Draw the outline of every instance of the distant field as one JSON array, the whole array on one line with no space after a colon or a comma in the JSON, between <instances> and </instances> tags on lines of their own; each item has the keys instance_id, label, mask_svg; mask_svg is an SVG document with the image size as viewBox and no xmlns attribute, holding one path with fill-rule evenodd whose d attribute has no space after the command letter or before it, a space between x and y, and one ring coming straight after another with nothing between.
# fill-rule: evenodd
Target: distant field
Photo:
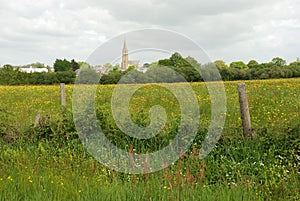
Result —
<instances>
[{"instance_id":1,"label":"distant field","mask_svg":"<svg viewBox=\"0 0 300 201\"><path fill-rule=\"evenodd\" d=\"M300 79L278 79L274 80L268 80L246 81L247 92L251 116L253 127L258 128L265 127L277 129L283 127L287 127L299 122L300 116ZM59 85L53 86L0 86L0 98L1 102L0 109L7 111L21 127L28 125L33 124L37 111L41 110L43 115L49 115L59 118L61 113L60 100L60 96ZM151 104L164 104L166 110L171 110L178 111L178 106L175 97L162 88L155 87L155 85L146 85L132 97L131 107L134 108L133 113L143 110ZM226 128L241 126L239 115L239 110L237 90L237 81L231 82L224 82L227 99L227 111ZM207 126L209 122L210 112L210 99L206 88L205 83L192 83L191 85L199 102L201 117L201 122L203 126ZM99 85L98 92L96 100L98 109L106 107L110 110L110 100L114 85ZM67 95L67 108L71 111L72 102L72 85L66 85Z\"/></svg>"},{"instance_id":2,"label":"distant field","mask_svg":"<svg viewBox=\"0 0 300 201\"><path fill-rule=\"evenodd\" d=\"M200 114L200 126L198 135L191 148L181 157L179 161L160 171L151 174L139 175L124 174L108 169L90 156L76 136L71 113L73 85L66 85L67 101L67 116L62 121L62 109L60 105L60 86L0 86L0 200L189 200L299 200L300 171L300 79L278 79L269 80L245 81L247 89L252 125L258 136L253 139L244 139L242 132L237 90L237 82L224 82L227 99L227 109L226 118L223 134L212 152L203 160L199 160L198 153L200 145L199 140L210 123L210 98L204 83L191 83L194 92L199 104ZM158 140L149 141L139 149L145 151L153 150L157 144L168 142L177 127L177 123L180 116L180 108L175 96L163 88L150 84L144 85L132 96L129 109L133 121L141 126L147 126L149 122L149 109L154 105L159 104L164 107L168 115L167 124ZM117 128L111 115L111 96L115 85L99 85L96 97L96 111L98 119L104 131L118 146L127 148L132 139L126 138ZM37 128L32 128L38 110L41 110L42 121ZM171 84L177 88L185 84L183 83ZM133 142L133 146L138 150L137 142ZM123 86L125 91L131 85Z\"/></svg>"}]
</instances>

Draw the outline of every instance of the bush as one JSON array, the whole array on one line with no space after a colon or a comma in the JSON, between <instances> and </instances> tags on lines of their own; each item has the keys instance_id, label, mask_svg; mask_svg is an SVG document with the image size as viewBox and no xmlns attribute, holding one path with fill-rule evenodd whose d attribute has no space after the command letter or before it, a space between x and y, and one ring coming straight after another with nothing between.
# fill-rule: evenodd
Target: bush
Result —
<instances>
[{"instance_id":1,"label":"bush","mask_svg":"<svg viewBox=\"0 0 300 201\"><path fill-rule=\"evenodd\" d=\"M71 112L66 112L66 113L62 118L62 119L54 121L49 116L45 116L41 118L37 127L33 127L33 126L29 129L28 133L33 133L32 137L33 141L48 140L54 143L59 143L57 144L65 143L70 140L77 139L78 139L78 136L76 132L75 126L73 121L73 117Z\"/></svg>"}]
</instances>

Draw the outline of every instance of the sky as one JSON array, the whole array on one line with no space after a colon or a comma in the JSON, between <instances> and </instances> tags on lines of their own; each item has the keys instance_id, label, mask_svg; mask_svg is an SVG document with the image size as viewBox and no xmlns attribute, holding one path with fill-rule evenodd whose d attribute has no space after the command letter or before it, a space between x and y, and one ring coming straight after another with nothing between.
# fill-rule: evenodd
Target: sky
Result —
<instances>
[{"instance_id":1,"label":"sky","mask_svg":"<svg viewBox=\"0 0 300 201\"><path fill-rule=\"evenodd\" d=\"M212 0L208 1L200 0L192 0L188 1L176 0L90 0L83 1L75 0L16 0L12 1L0 0L0 66L5 64L22 65L37 62L52 66L56 58L69 60L84 61L102 44L121 34L141 29L150 28L169 30L183 35L189 38L199 45L212 61L222 59L228 64L233 61L248 61L254 59L260 62L269 62L275 57L280 57L290 62L295 61L300 55L300 0ZM130 44L135 41L127 41L127 46L130 51ZM120 43L120 52L123 45Z\"/></svg>"}]
</instances>

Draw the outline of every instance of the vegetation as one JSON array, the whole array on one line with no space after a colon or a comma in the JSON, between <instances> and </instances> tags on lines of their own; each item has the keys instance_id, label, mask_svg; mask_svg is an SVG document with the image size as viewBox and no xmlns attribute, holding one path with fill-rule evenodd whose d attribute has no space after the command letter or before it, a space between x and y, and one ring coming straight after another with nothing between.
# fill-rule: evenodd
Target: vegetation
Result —
<instances>
[{"instance_id":1,"label":"vegetation","mask_svg":"<svg viewBox=\"0 0 300 201\"><path fill-rule=\"evenodd\" d=\"M72 59L70 63L68 60L64 59L65 60L57 59L56 60L53 66L55 71L55 72L62 71L75 71L79 69L80 67L78 63L73 59Z\"/></svg>"},{"instance_id":2,"label":"vegetation","mask_svg":"<svg viewBox=\"0 0 300 201\"><path fill-rule=\"evenodd\" d=\"M0 200L299 200L300 162L300 107L299 103L300 95L299 89L300 79L276 79L261 81L246 81L249 104L253 127L258 137L250 140L243 139L236 86L237 82L225 82L225 88L227 96L227 117L223 133L214 150L203 160L199 160L198 153L210 122L210 98L204 83L191 83L192 87L198 100L201 114L200 128L192 146L181 157L177 162L162 170L154 173L141 175L133 175L116 172L104 166L98 162L87 152L78 138L71 113L72 108L71 101L73 86L66 85L67 99L67 112L63 117L60 103L59 86L0 86ZM142 86L133 96L129 108L134 122L141 126L145 126L149 124L148 112L150 107L157 104L161 105L167 110L168 119L165 127L155 138L142 142L124 135L115 124L111 112L111 97L115 85L99 85L96 97L96 113L100 124L109 139L118 146L128 151L141 152L150 152L167 144L175 135L179 126L180 108L177 100L169 91L156 85L147 84ZM38 109L42 111L41 119L37 127L32 126ZM172 84L179 87L183 84ZM162 168L167 165L162 162Z\"/></svg>"},{"instance_id":3,"label":"vegetation","mask_svg":"<svg viewBox=\"0 0 300 201\"><path fill-rule=\"evenodd\" d=\"M228 66L223 60L218 60L212 63L205 64L201 64L192 57L183 58L179 53L174 53L170 58L157 61L150 64L145 64L144 67L149 69L146 73L140 72L133 66L129 67L129 69L125 71L120 70L118 65L114 66L108 63L102 66L107 69L111 68L113 69L106 74L102 74L100 80L100 74L95 71L90 65L84 62L77 62L73 59L72 61L57 59L53 64L55 72L43 73L30 73L20 72L18 68L14 68L8 64L0 68L0 85L38 85L43 84L45 85L56 84L60 82L70 83L74 83L76 74L75 73L79 68L83 68L85 72L84 83L90 83L88 80L98 77L99 83L102 84L115 84L119 82L122 77L130 72L130 76L121 82L126 83L145 83L166 82L170 83L187 81L188 82L202 82L204 74L207 80L212 81L216 79L212 72L215 67L217 68L223 81L243 80L272 79L281 78L289 78L300 77L300 63L299 59L289 64L284 59L277 57L266 63L259 63L253 59L246 64L241 61L237 61L231 62ZM44 65L39 63L31 64L31 65L37 67L43 67ZM173 75L163 66L173 70ZM177 74L181 75L185 79L179 79Z\"/></svg>"},{"instance_id":4,"label":"vegetation","mask_svg":"<svg viewBox=\"0 0 300 201\"><path fill-rule=\"evenodd\" d=\"M146 67L150 69L145 73L139 72L133 68L133 72L131 72L133 78L129 83L142 83L165 82L181 82L175 74L172 75L161 68L161 66L166 66L178 73L188 82L199 82L203 81L202 75L204 74L208 80L215 80L214 76L210 77L210 74L215 75L210 72L215 67L217 68L221 76L222 80L226 81L241 80L273 79L276 78L291 78L300 76L300 62L298 58L297 61L287 64L286 61L279 57L273 58L271 62L259 64L257 61L253 60L249 61L247 65L241 61L237 61L231 62L229 66L223 60L218 60L212 63L202 65L192 57L183 58L179 53L174 53L170 58L161 60ZM104 75L100 82L102 84L113 84L118 83L120 79L125 73L120 70L115 70L114 72Z\"/></svg>"},{"instance_id":5,"label":"vegetation","mask_svg":"<svg viewBox=\"0 0 300 201\"><path fill-rule=\"evenodd\" d=\"M0 85L50 85L54 84L63 83L61 82L68 84L74 83L76 76L75 72L71 71L48 72L44 72L38 73L39 72L29 73L19 71L19 69L15 69L11 66L10 65L6 65L2 68L0 68Z\"/></svg>"}]
</instances>

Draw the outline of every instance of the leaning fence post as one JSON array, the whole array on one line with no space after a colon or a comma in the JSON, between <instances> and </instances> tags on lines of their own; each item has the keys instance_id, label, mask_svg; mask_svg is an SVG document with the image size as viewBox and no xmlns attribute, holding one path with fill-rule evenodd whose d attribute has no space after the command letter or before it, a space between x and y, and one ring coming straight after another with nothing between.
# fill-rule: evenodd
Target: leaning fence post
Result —
<instances>
[{"instance_id":1,"label":"leaning fence post","mask_svg":"<svg viewBox=\"0 0 300 201\"><path fill-rule=\"evenodd\" d=\"M34 124L34 128L36 128L38 126L40 119L41 112L42 111L38 110L35 120Z\"/></svg>"},{"instance_id":2,"label":"leaning fence post","mask_svg":"<svg viewBox=\"0 0 300 201\"><path fill-rule=\"evenodd\" d=\"M247 97L246 92L246 88L245 83L238 83L238 91L240 108L242 123L244 136L247 138L254 137L254 132L252 132L251 126L251 122L249 110Z\"/></svg>"},{"instance_id":3,"label":"leaning fence post","mask_svg":"<svg viewBox=\"0 0 300 201\"><path fill-rule=\"evenodd\" d=\"M63 108L63 113L65 113L66 109L66 96L65 87L65 83L60 83L60 88L61 100L61 104Z\"/></svg>"}]
</instances>

